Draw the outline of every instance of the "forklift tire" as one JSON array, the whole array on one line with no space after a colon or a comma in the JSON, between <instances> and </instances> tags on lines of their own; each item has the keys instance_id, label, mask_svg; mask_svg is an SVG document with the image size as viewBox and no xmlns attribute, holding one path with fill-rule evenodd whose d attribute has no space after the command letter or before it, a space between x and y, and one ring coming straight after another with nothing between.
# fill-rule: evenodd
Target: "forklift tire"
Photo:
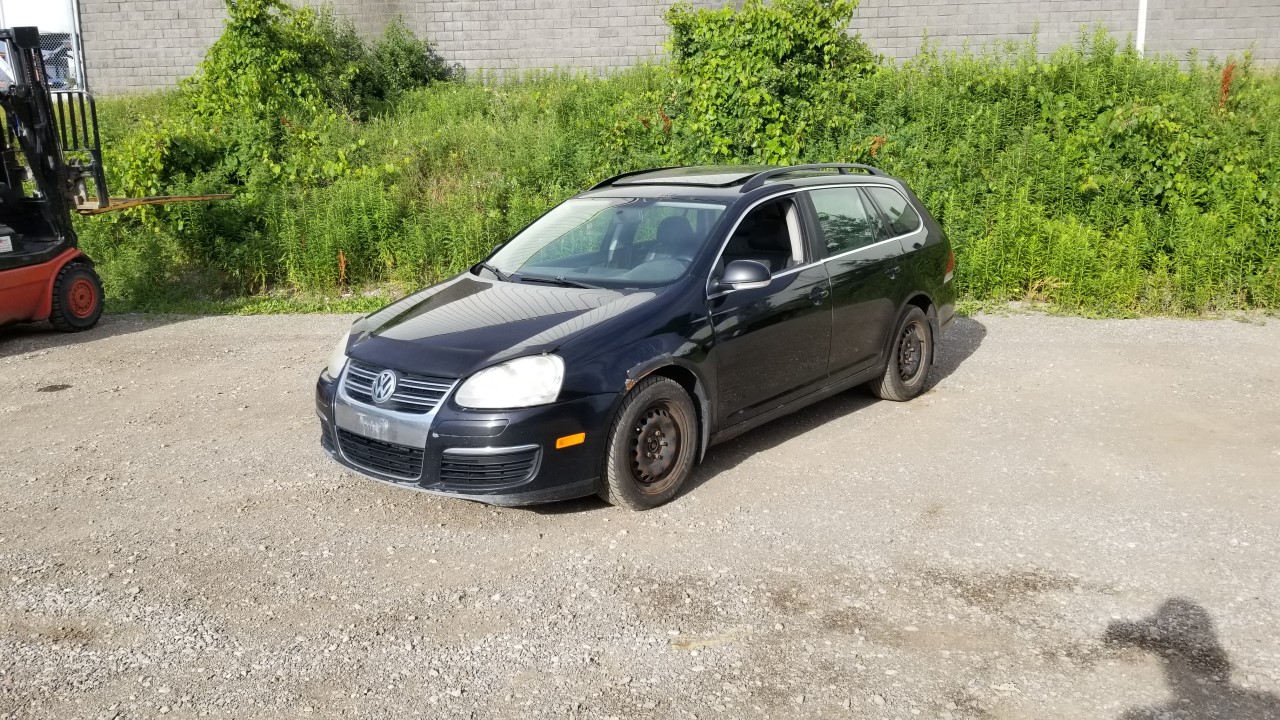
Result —
<instances>
[{"instance_id":1,"label":"forklift tire","mask_svg":"<svg viewBox=\"0 0 1280 720\"><path fill-rule=\"evenodd\" d=\"M60 270L53 285L53 291L50 321L57 330L64 332L77 332L89 329L96 325L103 311L103 291L100 279L90 265L77 262L70 262Z\"/></svg>"}]
</instances>

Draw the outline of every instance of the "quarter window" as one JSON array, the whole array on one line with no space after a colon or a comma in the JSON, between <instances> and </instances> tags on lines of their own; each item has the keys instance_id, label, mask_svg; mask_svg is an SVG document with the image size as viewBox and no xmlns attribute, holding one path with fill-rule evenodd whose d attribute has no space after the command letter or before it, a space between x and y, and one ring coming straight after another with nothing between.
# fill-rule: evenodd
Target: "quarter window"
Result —
<instances>
[{"instance_id":1,"label":"quarter window","mask_svg":"<svg viewBox=\"0 0 1280 720\"><path fill-rule=\"evenodd\" d=\"M813 203L827 254L834 255L868 246L877 242L876 228L871 215L855 187L839 187L811 191L809 195Z\"/></svg>"},{"instance_id":2,"label":"quarter window","mask_svg":"<svg viewBox=\"0 0 1280 720\"><path fill-rule=\"evenodd\" d=\"M867 187L867 191L886 216L889 222L891 232L896 236L913 232L919 228L921 224L920 216L903 195L896 191L885 187Z\"/></svg>"}]
</instances>

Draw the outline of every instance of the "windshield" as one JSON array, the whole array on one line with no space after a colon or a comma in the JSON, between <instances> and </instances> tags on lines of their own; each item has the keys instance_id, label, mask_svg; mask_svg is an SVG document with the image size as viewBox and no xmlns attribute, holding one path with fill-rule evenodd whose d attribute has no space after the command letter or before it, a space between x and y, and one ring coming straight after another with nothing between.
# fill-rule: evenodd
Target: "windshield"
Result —
<instances>
[{"instance_id":1,"label":"windshield","mask_svg":"<svg viewBox=\"0 0 1280 720\"><path fill-rule=\"evenodd\" d=\"M611 287L655 287L669 284L684 274L726 206L713 203L637 198L581 198L568 200L542 217L505 244L488 261L489 266L516 281Z\"/></svg>"}]
</instances>

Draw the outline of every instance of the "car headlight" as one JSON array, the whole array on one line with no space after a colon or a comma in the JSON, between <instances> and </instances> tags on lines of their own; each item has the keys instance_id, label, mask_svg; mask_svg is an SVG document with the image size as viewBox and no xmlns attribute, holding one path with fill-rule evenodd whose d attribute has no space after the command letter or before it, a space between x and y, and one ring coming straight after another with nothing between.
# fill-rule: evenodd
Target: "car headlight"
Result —
<instances>
[{"instance_id":1,"label":"car headlight","mask_svg":"<svg viewBox=\"0 0 1280 720\"><path fill-rule=\"evenodd\" d=\"M345 367L348 361L346 353L349 337L348 333L344 332L335 346L329 358L326 368L326 372L330 378L337 379Z\"/></svg>"},{"instance_id":2,"label":"car headlight","mask_svg":"<svg viewBox=\"0 0 1280 720\"><path fill-rule=\"evenodd\" d=\"M525 407L553 403L559 395L564 375L564 364L562 359L555 355L536 355L511 360L477 372L464 382L457 392L455 400L459 406L475 409L501 409Z\"/></svg>"}]
</instances>

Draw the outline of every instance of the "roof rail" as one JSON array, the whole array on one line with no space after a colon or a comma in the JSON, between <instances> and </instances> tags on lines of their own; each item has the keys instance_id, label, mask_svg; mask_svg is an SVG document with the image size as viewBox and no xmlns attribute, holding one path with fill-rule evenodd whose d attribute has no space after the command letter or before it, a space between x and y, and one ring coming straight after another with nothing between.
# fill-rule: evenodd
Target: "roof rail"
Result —
<instances>
[{"instance_id":1,"label":"roof rail","mask_svg":"<svg viewBox=\"0 0 1280 720\"><path fill-rule=\"evenodd\" d=\"M681 166L668 166L659 168L650 168L626 172L614 176L601 181L590 188L590 190L595 190L610 186L622 179L633 176L653 172L670 169L675 169Z\"/></svg>"},{"instance_id":2,"label":"roof rail","mask_svg":"<svg viewBox=\"0 0 1280 720\"><path fill-rule=\"evenodd\" d=\"M759 173L751 177L742 187L740 192L744 194L763 186L766 181L775 177L801 171L835 169L842 175L848 174L848 170L859 170L874 176L888 176L882 170L868 165L860 164L821 163L817 164L805 164L771 169Z\"/></svg>"}]
</instances>

